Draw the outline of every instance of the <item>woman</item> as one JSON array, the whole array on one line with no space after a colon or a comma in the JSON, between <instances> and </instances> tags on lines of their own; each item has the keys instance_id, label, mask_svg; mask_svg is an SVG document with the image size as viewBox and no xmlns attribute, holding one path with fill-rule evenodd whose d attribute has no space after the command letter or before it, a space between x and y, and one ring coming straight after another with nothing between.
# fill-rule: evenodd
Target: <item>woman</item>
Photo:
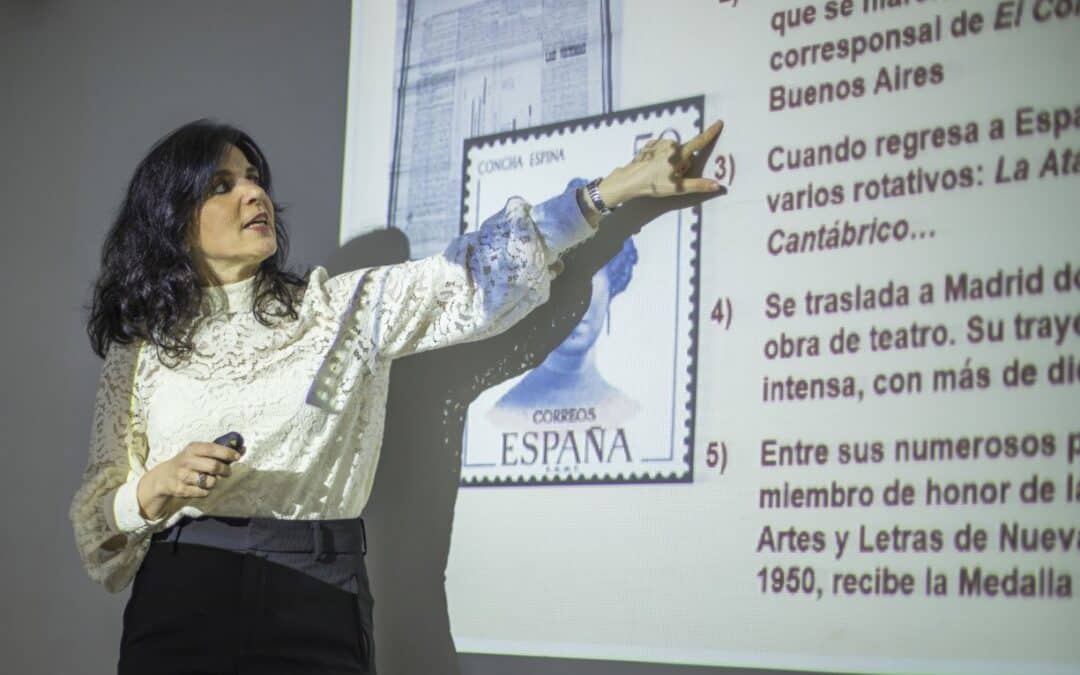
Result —
<instances>
[{"instance_id":1,"label":"woman","mask_svg":"<svg viewBox=\"0 0 1080 675\"><path fill-rule=\"evenodd\" d=\"M363 561L365 545L360 514L370 493L382 435L390 363L396 357L496 334L545 301L562 252L595 232L604 207L646 194L656 196L716 190L710 180L681 177L691 167L691 156L719 134L719 123L682 147L660 140L600 182L592 196L574 188L534 207L515 197L478 230L452 241L443 255L331 277L319 266L303 278L284 270L288 239L272 191L270 167L255 141L238 129L201 120L177 129L156 144L136 169L120 211L106 238L88 329L94 351L105 359L96 397L88 465L69 510L80 555L90 577L116 593L135 580L125 613L119 673L260 672L373 673L372 602ZM230 431L240 433L234 444L209 442Z\"/></svg>"}]
</instances>

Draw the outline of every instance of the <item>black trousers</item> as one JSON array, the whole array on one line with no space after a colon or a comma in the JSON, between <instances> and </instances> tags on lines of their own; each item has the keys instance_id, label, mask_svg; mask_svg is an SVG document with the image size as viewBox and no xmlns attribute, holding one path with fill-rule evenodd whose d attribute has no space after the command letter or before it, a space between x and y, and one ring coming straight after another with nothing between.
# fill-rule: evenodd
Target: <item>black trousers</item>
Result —
<instances>
[{"instance_id":1,"label":"black trousers","mask_svg":"<svg viewBox=\"0 0 1080 675\"><path fill-rule=\"evenodd\" d=\"M222 673L254 675L375 673L372 600L362 549L352 543L363 540L362 520L287 521L206 517L185 520L157 535L135 578L124 614L118 675L146 675Z\"/></svg>"}]
</instances>

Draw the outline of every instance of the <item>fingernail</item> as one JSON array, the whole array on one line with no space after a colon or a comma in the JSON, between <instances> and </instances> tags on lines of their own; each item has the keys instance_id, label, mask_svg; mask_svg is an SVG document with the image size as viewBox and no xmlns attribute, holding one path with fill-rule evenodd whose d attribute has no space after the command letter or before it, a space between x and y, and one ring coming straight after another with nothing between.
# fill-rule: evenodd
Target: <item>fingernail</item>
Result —
<instances>
[{"instance_id":1,"label":"fingernail","mask_svg":"<svg viewBox=\"0 0 1080 675\"><path fill-rule=\"evenodd\" d=\"M714 183L714 190L723 195L727 193L727 188L723 185L719 183Z\"/></svg>"}]
</instances>

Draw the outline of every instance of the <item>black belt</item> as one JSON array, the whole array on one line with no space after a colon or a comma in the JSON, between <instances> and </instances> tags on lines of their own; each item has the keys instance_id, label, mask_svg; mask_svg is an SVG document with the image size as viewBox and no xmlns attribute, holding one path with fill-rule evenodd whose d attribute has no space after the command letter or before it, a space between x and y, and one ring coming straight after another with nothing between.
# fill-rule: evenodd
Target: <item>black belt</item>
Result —
<instances>
[{"instance_id":1,"label":"black belt","mask_svg":"<svg viewBox=\"0 0 1080 675\"><path fill-rule=\"evenodd\" d=\"M311 552L317 560L322 560L330 553L359 553L363 555L367 553L366 532L362 518L319 520L306 520L204 516L196 518L186 516L168 528L152 535L154 542L172 542L175 546L182 537L185 543L199 544L236 551L297 552Z\"/></svg>"}]
</instances>

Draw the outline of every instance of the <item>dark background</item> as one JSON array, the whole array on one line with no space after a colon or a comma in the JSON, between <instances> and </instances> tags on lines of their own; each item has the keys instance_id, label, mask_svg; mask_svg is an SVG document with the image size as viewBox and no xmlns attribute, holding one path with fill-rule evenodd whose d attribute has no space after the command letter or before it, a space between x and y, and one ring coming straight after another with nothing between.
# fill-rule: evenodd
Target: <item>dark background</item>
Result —
<instances>
[{"instance_id":1,"label":"dark background","mask_svg":"<svg viewBox=\"0 0 1080 675\"><path fill-rule=\"evenodd\" d=\"M203 116L233 123L249 132L267 152L293 237L290 261L301 270L320 263L336 273L358 266L398 261L408 255L403 236L387 230L337 248L346 100L350 5L347 1L189 0L185 2L0 0L0 203L4 204L2 266L5 287L2 374L4 454L0 507L4 514L2 651L7 673L115 673L122 612L131 587L113 596L87 578L77 557L67 511L85 465L94 392L101 363L91 352L85 332L86 306L99 263L100 246L135 166L153 142L179 125ZM501 354L524 340L541 353L560 341L582 311L592 270L620 240L618 233L570 259L549 304L507 337L402 360L394 365L384 449L374 492L367 513L380 673L405 673L581 673L590 675L718 672L714 669L454 654L447 621L443 580L460 462L454 442L469 400L492 382L473 378L481 369L496 379L508 376Z\"/></svg>"}]
</instances>

